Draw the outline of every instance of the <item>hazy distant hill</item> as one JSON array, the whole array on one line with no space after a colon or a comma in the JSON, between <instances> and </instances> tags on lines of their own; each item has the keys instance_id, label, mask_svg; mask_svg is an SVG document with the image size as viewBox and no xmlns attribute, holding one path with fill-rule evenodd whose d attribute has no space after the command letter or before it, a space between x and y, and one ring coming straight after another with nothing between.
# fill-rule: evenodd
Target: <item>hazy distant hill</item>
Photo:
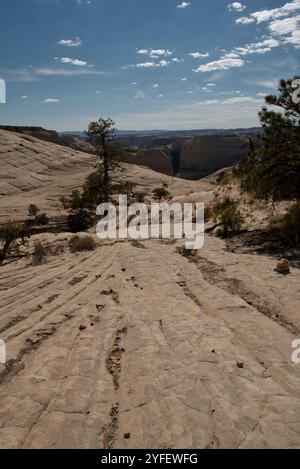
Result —
<instances>
[{"instance_id":1,"label":"hazy distant hill","mask_svg":"<svg viewBox=\"0 0 300 469\"><path fill-rule=\"evenodd\" d=\"M118 136L140 136L138 137L153 136L155 137L160 136L165 136L188 137L201 135L222 134L228 134L237 133L241 134L246 133L257 133L261 131L261 127L254 127L252 128L223 129L202 129L180 130L153 130L144 130L140 131L136 130L118 130L117 133ZM60 132L61 135L70 135L80 137L84 137L86 136L85 132L81 131L66 131L64 132Z\"/></svg>"}]
</instances>

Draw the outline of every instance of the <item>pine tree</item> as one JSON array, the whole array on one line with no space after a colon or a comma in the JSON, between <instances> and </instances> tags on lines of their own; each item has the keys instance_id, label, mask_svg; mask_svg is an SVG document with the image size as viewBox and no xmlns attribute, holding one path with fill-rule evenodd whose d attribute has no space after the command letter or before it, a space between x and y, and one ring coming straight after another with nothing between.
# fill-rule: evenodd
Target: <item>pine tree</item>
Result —
<instances>
[{"instance_id":1,"label":"pine tree","mask_svg":"<svg viewBox=\"0 0 300 469\"><path fill-rule=\"evenodd\" d=\"M294 85L298 83L297 76L293 79L279 81L279 95L270 95L265 98L266 103L269 107L263 107L259 115L264 132L259 137L259 146L250 145L247 156L241 161L237 168L237 174L242 178L242 186L245 190L254 192L258 196L266 199L270 198L275 201L300 199L300 108L297 96L297 92ZM270 107L275 106L279 108L279 113Z\"/></svg>"}]
</instances>

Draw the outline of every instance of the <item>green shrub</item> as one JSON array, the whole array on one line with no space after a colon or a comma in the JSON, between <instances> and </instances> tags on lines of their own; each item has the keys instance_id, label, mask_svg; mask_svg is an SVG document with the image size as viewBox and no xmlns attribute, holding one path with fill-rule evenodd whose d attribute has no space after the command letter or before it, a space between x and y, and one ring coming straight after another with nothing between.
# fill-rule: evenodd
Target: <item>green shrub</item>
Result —
<instances>
[{"instance_id":1,"label":"green shrub","mask_svg":"<svg viewBox=\"0 0 300 469\"><path fill-rule=\"evenodd\" d=\"M49 219L46 213L43 213L39 214L40 210L35 204L30 204L28 211L29 217L34 218L33 220L31 219L27 220L26 223L28 227L31 227L36 224L39 225L46 225L49 223Z\"/></svg>"},{"instance_id":2,"label":"green shrub","mask_svg":"<svg viewBox=\"0 0 300 469\"><path fill-rule=\"evenodd\" d=\"M168 197L170 195L168 191L165 187L160 187L162 188L157 188L153 190L153 194L156 199L161 200L164 198Z\"/></svg>"},{"instance_id":3,"label":"green shrub","mask_svg":"<svg viewBox=\"0 0 300 469\"><path fill-rule=\"evenodd\" d=\"M244 219L240 212L237 208L232 206L226 209L221 213L220 218L220 223L221 227L217 231L218 236L227 237L232 234L238 233L242 228L244 224Z\"/></svg>"},{"instance_id":4,"label":"green shrub","mask_svg":"<svg viewBox=\"0 0 300 469\"><path fill-rule=\"evenodd\" d=\"M221 215L226 211L229 210L233 210L237 208L237 202L233 200L229 197L227 196L220 202L215 203L215 204L212 209L216 217L220 216Z\"/></svg>"},{"instance_id":5,"label":"green shrub","mask_svg":"<svg viewBox=\"0 0 300 469\"><path fill-rule=\"evenodd\" d=\"M30 205L28 209L28 213L29 217L33 217L36 218L39 212L39 211L38 207L34 204L30 204Z\"/></svg>"},{"instance_id":6,"label":"green shrub","mask_svg":"<svg viewBox=\"0 0 300 469\"><path fill-rule=\"evenodd\" d=\"M77 236L74 236L70 239L69 244L71 252L91 251L96 249L96 243L94 239L90 236L81 237Z\"/></svg>"}]
</instances>

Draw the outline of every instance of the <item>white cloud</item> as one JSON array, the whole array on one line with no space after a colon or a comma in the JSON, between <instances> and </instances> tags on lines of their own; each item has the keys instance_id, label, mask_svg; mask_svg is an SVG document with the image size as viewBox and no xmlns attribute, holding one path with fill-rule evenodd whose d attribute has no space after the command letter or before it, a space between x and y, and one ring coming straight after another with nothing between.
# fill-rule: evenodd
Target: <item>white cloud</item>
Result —
<instances>
[{"instance_id":1,"label":"white cloud","mask_svg":"<svg viewBox=\"0 0 300 469\"><path fill-rule=\"evenodd\" d=\"M264 10L255 12L250 15L253 18L259 23L276 19L283 18L290 15L293 11L300 10L300 1L298 0L294 0L293 2L289 2L282 6L283 7L268 10Z\"/></svg>"},{"instance_id":2,"label":"white cloud","mask_svg":"<svg viewBox=\"0 0 300 469\"><path fill-rule=\"evenodd\" d=\"M193 57L194 59L198 58L202 58L209 57L210 54L207 52L203 53L199 52L191 52L193 53L189 53L189 56Z\"/></svg>"},{"instance_id":3,"label":"white cloud","mask_svg":"<svg viewBox=\"0 0 300 469\"><path fill-rule=\"evenodd\" d=\"M238 18L236 21L237 24L250 24L255 22L255 19L254 18L244 17L240 17L242 18Z\"/></svg>"},{"instance_id":4,"label":"white cloud","mask_svg":"<svg viewBox=\"0 0 300 469\"><path fill-rule=\"evenodd\" d=\"M147 55L152 58L157 58L171 56L173 53L174 52L168 49L137 49L136 52L140 55Z\"/></svg>"},{"instance_id":5,"label":"white cloud","mask_svg":"<svg viewBox=\"0 0 300 469\"><path fill-rule=\"evenodd\" d=\"M22 98L21 99L25 100L28 99L28 96L24 95L20 97Z\"/></svg>"},{"instance_id":6,"label":"white cloud","mask_svg":"<svg viewBox=\"0 0 300 469\"><path fill-rule=\"evenodd\" d=\"M249 104L252 105L256 105L254 106L261 104L262 100L249 96L241 96L237 97L229 98L225 100L212 99L214 100L207 100L196 103L199 105L209 105L207 106L219 104L222 105L241 105L241 104L245 105Z\"/></svg>"},{"instance_id":7,"label":"white cloud","mask_svg":"<svg viewBox=\"0 0 300 469\"><path fill-rule=\"evenodd\" d=\"M153 88L155 89L159 87L159 84L153 84L152 87Z\"/></svg>"},{"instance_id":8,"label":"white cloud","mask_svg":"<svg viewBox=\"0 0 300 469\"><path fill-rule=\"evenodd\" d=\"M82 42L80 38L76 38L75 40L67 39L62 39L59 41L58 42L59 45L70 47L77 47L82 45Z\"/></svg>"},{"instance_id":9,"label":"white cloud","mask_svg":"<svg viewBox=\"0 0 300 469\"><path fill-rule=\"evenodd\" d=\"M50 103L50 104L54 103L58 103L61 101L58 99L52 98L48 98L44 100L43 103Z\"/></svg>"},{"instance_id":10,"label":"white cloud","mask_svg":"<svg viewBox=\"0 0 300 469\"><path fill-rule=\"evenodd\" d=\"M35 70L35 74L37 75L44 76L66 76L66 77L70 76L91 75L105 75L108 73L102 71L96 70L89 68L69 69L63 68L39 68Z\"/></svg>"},{"instance_id":11,"label":"white cloud","mask_svg":"<svg viewBox=\"0 0 300 469\"><path fill-rule=\"evenodd\" d=\"M300 48L300 15L296 15L298 16L283 19L279 20L275 20L270 23L269 26L270 31L276 36L280 36L285 44L289 44L294 45L295 48ZM283 38L282 36L288 36Z\"/></svg>"},{"instance_id":12,"label":"white cloud","mask_svg":"<svg viewBox=\"0 0 300 469\"><path fill-rule=\"evenodd\" d=\"M269 52L274 48L278 47L280 45L279 41L271 37L260 42L259 42L248 44L242 47L238 47L234 49L232 53L235 54L242 55L253 54L257 53L258 54L263 54L267 52Z\"/></svg>"},{"instance_id":13,"label":"white cloud","mask_svg":"<svg viewBox=\"0 0 300 469\"><path fill-rule=\"evenodd\" d=\"M249 24L255 22L258 24L264 22L268 23L268 27L272 36L279 37L283 45L284 44L290 44L296 48L300 48L300 15L295 15L296 11L300 10L300 0L294 0L294 1L286 3L281 7L272 9L267 9L251 13L249 17L243 17L236 20L237 24Z\"/></svg>"},{"instance_id":14,"label":"white cloud","mask_svg":"<svg viewBox=\"0 0 300 469\"><path fill-rule=\"evenodd\" d=\"M136 67L139 68L162 68L167 66L171 63L170 62L163 59L158 62L151 61L147 62L140 63L136 64Z\"/></svg>"},{"instance_id":15,"label":"white cloud","mask_svg":"<svg viewBox=\"0 0 300 469\"><path fill-rule=\"evenodd\" d=\"M246 6L239 2L233 2L228 5L228 9L231 11L234 11L241 12L246 9Z\"/></svg>"},{"instance_id":16,"label":"white cloud","mask_svg":"<svg viewBox=\"0 0 300 469\"><path fill-rule=\"evenodd\" d=\"M261 100L251 97L245 96L241 96L239 97L230 98L221 102L223 103L221 104L228 104L232 105L237 104L260 104L261 102Z\"/></svg>"},{"instance_id":17,"label":"white cloud","mask_svg":"<svg viewBox=\"0 0 300 469\"><path fill-rule=\"evenodd\" d=\"M227 70L233 68L238 68L244 65L245 61L239 58L238 59L224 58L219 60L207 63L207 64L199 66L198 68L193 70L195 72L209 72L217 70Z\"/></svg>"},{"instance_id":18,"label":"white cloud","mask_svg":"<svg viewBox=\"0 0 300 469\"><path fill-rule=\"evenodd\" d=\"M67 57L63 57L61 58L55 58L55 60L57 60L64 64L68 64L82 67L85 66L86 66L89 64L85 61L83 61L78 59L74 59Z\"/></svg>"},{"instance_id":19,"label":"white cloud","mask_svg":"<svg viewBox=\"0 0 300 469\"><path fill-rule=\"evenodd\" d=\"M205 100L207 101L203 101L196 103L199 105L211 105L218 104L221 102L218 100Z\"/></svg>"},{"instance_id":20,"label":"white cloud","mask_svg":"<svg viewBox=\"0 0 300 469\"><path fill-rule=\"evenodd\" d=\"M191 6L191 2L189 2L183 1L182 3L177 5L177 8L182 9L186 8Z\"/></svg>"}]
</instances>

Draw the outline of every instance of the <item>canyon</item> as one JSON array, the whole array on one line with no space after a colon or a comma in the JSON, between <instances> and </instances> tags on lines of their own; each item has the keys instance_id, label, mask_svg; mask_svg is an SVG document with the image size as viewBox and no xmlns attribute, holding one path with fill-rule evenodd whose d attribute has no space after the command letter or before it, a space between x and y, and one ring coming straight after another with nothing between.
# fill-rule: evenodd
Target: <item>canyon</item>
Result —
<instances>
[{"instance_id":1,"label":"canyon","mask_svg":"<svg viewBox=\"0 0 300 469\"><path fill-rule=\"evenodd\" d=\"M172 132L163 134L145 135L124 135L115 137L114 144L119 145L123 150L122 160L126 163L144 166L163 174L194 180L205 177L225 167L230 166L240 160L247 150L247 146L250 138L254 138L259 129L240 129L228 131L218 131L214 130L208 131ZM62 134L40 128L2 126L2 130L13 131L54 143L88 153L95 154L95 149L86 140L83 133L75 134Z\"/></svg>"}]
</instances>

